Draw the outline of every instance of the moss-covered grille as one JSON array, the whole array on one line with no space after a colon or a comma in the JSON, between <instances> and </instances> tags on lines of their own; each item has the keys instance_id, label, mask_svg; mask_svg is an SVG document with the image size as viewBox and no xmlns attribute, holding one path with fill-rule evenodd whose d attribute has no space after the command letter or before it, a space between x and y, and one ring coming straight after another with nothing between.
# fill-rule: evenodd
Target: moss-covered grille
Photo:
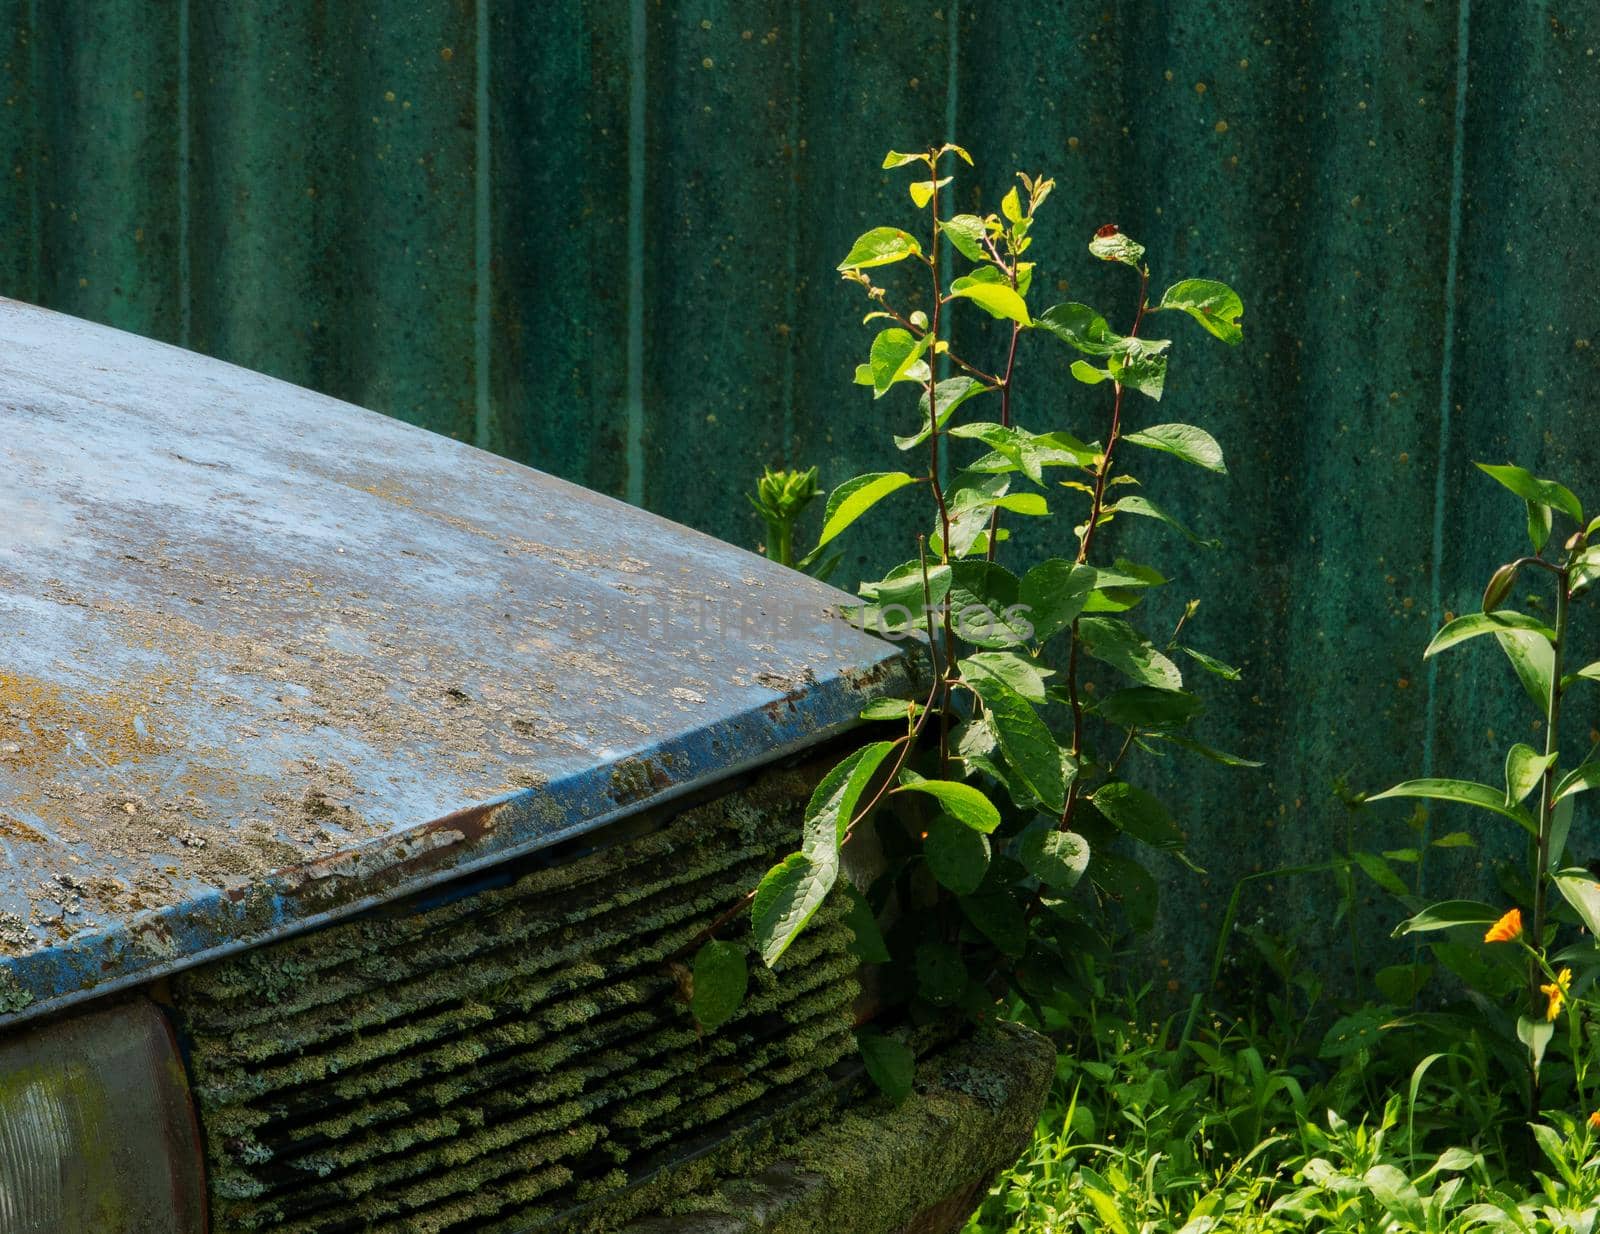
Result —
<instances>
[{"instance_id":1,"label":"moss-covered grille","mask_svg":"<svg viewBox=\"0 0 1600 1234\"><path fill-rule=\"evenodd\" d=\"M855 985L848 930L833 904L788 956L779 979L755 964L751 993L736 1019L700 1040L666 963L792 844L813 776L790 770L682 814L658 829L445 904L366 917L195 970L175 983L174 1002L187 1043L208 1151L215 1228L293 1234L457 1234L534 1229L661 1168L682 1154L792 1102L810 1102L830 1086L826 1071L848 1052Z\"/></svg>"}]
</instances>

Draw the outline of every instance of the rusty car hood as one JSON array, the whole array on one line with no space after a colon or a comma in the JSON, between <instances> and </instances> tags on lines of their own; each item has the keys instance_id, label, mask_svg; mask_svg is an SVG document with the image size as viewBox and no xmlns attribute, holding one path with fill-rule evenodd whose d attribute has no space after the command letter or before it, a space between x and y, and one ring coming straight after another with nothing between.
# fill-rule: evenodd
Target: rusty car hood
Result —
<instances>
[{"instance_id":1,"label":"rusty car hood","mask_svg":"<svg viewBox=\"0 0 1600 1234\"><path fill-rule=\"evenodd\" d=\"M631 811L819 741L853 723L864 699L909 688L900 651L836 617L843 593L697 532L459 442L216 360L22 304L0 300L0 1020L20 1018L318 924L577 834Z\"/></svg>"}]
</instances>

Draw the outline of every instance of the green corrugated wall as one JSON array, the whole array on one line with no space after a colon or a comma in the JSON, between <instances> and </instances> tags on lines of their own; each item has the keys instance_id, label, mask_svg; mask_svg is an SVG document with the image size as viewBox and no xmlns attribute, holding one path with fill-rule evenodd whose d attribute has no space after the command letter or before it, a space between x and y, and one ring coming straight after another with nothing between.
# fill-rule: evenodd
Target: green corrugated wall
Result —
<instances>
[{"instance_id":1,"label":"green corrugated wall","mask_svg":"<svg viewBox=\"0 0 1600 1234\"><path fill-rule=\"evenodd\" d=\"M977 153L982 186L959 189L963 207L993 206L1016 167L1053 173L1059 186L1036 233L1046 285L1127 318L1132 286L1082 251L1094 227L1115 220L1149 246L1157 280L1197 273L1231 281L1247 302L1247 347L1231 352L1182 324L1163 418L1208 425L1228 449L1231 475L1216 481L1165 459L1145 463L1148 492L1227 545L1206 555L1130 532L1118 547L1169 566L1183 592L1206 597L1193 637L1248 673L1203 723L1218 743L1267 759L1261 773L1177 763L1146 774L1178 792L1206 880L1168 879L1169 945L1193 961L1239 872L1317 857L1349 834L1377 845L1398 842L1395 818L1349 815L1330 791L1337 778L1370 789L1424 767L1497 780L1501 747L1530 725L1488 648L1424 667L1418 654L1440 612L1471 607L1489 569L1518 545L1517 506L1469 464L1511 458L1566 479L1600 505L1600 438L1595 411L1600 262L1600 9L1526 0L1084 3L569 0L1 0L0 292L209 352L481 444L748 545L759 529L740 495L761 463L819 463L829 484L885 464L886 430L906 425L909 406L873 402L849 380L869 335L831 268L863 227L910 219L900 175L876 170L884 150L953 136ZM1033 337L1019 415L1026 425L1099 435L1105 396L1066 381L1064 349ZM1326 886L1307 881L1262 891L1266 902L1332 908ZM880 561L912 555L914 524L894 517ZM1472 878L1471 854L1429 867L1440 888ZM868 550L856 541L843 573L860 575ZM992 356L981 326L965 345ZM1600 721L1586 698L1574 723Z\"/></svg>"}]
</instances>

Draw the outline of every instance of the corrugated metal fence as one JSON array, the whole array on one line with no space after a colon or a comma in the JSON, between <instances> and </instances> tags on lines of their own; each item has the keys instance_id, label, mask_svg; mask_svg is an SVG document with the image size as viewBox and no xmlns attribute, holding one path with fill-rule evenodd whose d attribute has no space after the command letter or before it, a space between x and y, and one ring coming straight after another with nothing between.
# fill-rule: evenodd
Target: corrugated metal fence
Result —
<instances>
[{"instance_id":1,"label":"corrugated metal fence","mask_svg":"<svg viewBox=\"0 0 1600 1234\"><path fill-rule=\"evenodd\" d=\"M1129 534L1130 550L1184 562L1178 586L1206 598L1194 635L1249 675L1206 723L1220 742L1269 759L1259 774L1177 766L1163 775L1187 795L1196 852L1213 876L1172 887L1214 915L1235 875L1260 863L1301 861L1370 826L1337 804L1334 782L1373 788L1423 766L1496 780L1499 744L1528 725L1483 655L1425 668L1418 654L1440 613L1470 606L1489 569L1517 545L1515 503L1470 469L1472 458L1513 459L1564 477L1600 504L1600 443L1596 415L1600 14L1588 4L1431 2L1099 3L507 0L0 0L0 291L205 351L479 443L746 544L758 531L739 494L763 462L820 463L829 484L882 463L885 435L911 413L873 403L848 380L869 335L831 267L864 226L908 219L901 176L876 171L882 151L952 135L977 153L983 190L960 189L965 207L994 203L1018 166L1058 178L1036 251L1061 292L1125 314L1132 289L1082 252L1092 228L1114 219L1149 245L1157 279L1200 273L1232 281L1247 302L1247 348L1231 353L1182 328L1163 417L1208 424L1229 450L1231 476L1213 483L1159 461L1145 468L1151 493L1227 546L1197 559ZM1095 437L1102 401L1066 380L1062 349L1035 338L1021 420ZM1469 876L1460 858L1429 873L1437 883ZM1169 934L1175 949L1203 948L1202 930ZM913 526L904 522L888 558L910 555Z\"/></svg>"}]
</instances>

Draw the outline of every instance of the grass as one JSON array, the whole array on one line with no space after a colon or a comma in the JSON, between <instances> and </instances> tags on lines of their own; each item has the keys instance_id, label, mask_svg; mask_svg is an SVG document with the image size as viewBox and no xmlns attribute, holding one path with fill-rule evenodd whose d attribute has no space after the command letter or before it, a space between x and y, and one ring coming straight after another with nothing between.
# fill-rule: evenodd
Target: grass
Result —
<instances>
[{"instance_id":1,"label":"grass","mask_svg":"<svg viewBox=\"0 0 1600 1234\"><path fill-rule=\"evenodd\" d=\"M1355 1008L1308 1036L1300 1006L1281 1000L1264 1022L1207 1014L1152 1019L1140 994L1109 997L1102 990L1085 1005L1045 1012L1043 1025L1061 1044L1056 1081L1029 1152L1001 1179L966 1228L966 1234L1014 1231L1133 1234L1288 1234L1300 1231L1401 1234L1491 1230L1586 1234L1600 1230L1600 1138L1585 1120L1556 1112L1530 1127L1492 1058L1449 1022L1426 1031L1388 1007ZM1372 1033L1355 1033L1350 1022L1373 1025Z\"/></svg>"}]
</instances>

